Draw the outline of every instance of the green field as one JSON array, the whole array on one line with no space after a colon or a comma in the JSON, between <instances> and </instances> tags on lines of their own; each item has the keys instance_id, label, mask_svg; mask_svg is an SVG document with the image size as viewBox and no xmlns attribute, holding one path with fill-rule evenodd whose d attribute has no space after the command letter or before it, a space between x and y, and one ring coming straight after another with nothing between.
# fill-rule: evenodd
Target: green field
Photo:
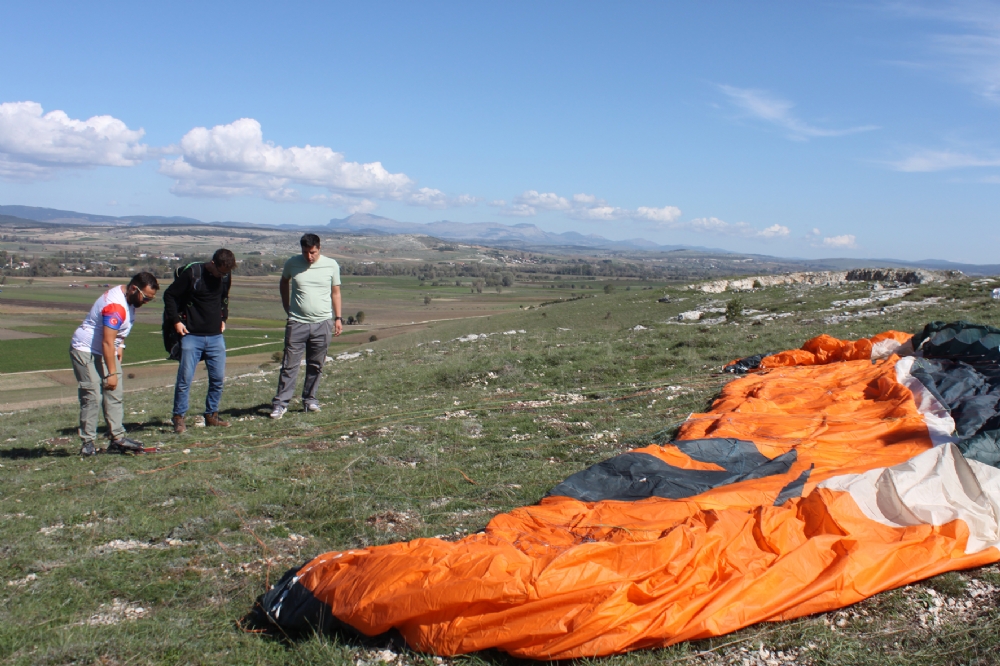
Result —
<instances>
[{"instance_id":1,"label":"green field","mask_svg":"<svg viewBox=\"0 0 1000 666\"><path fill-rule=\"evenodd\" d=\"M913 331L932 319L961 319L1000 325L1000 306L966 280L926 286L889 301L884 315L858 318L859 308L831 303L873 294L865 284L836 288L777 287L746 294L704 294L679 288L623 291L523 311L514 298L510 312L436 325L366 345L374 353L330 364L321 390L322 414L291 411L279 422L265 418L276 381L274 364L226 383L222 411L234 424L222 432L192 427L179 438L168 430L171 390L165 387L126 395L126 419L132 435L163 450L154 456L77 458L76 405L2 414L0 418L0 599L0 662L15 664L251 664L377 664L376 647L344 634L286 642L241 631L235 623L280 574L322 552L443 534L460 535L481 529L494 514L533 503L564 477L618 453L669 436L690 412L704 410L730 376L717 372L726 361L755 353L793 348L819 333L854 338L892 328ZM993 663L1000 640L1000 616L994 596L967 614L927 628L918 620L934 595L962 600L973 579L1000 589L1000 569L991 567L943 576L874 597L845 611L756 626L719 638L600 660L609 664L719 664L772 663L847 664ZM697 308L726 308L751 310L739 323L677 324L678 313ZM137 357L160 340L146 324L129 338L129 354ZM444 660L450 663L509 664L517 660L491 653ZM392 664L437 664L431 657L405 652ZM472 343L455 339L470 333L495 333ZM753 325L753 310L777 318ZM681 386L674 400L662 399L667 386ZM848 312L842 323L824 323L823 318ZM552 397L571 393L583 397L578 403ZM192 390L195 404L204 393L203 383ZM258 339L261 329L245 332L247 342ZM523 406L529 400L549 400L539 406Z\"/></svg>"}]
</instances>

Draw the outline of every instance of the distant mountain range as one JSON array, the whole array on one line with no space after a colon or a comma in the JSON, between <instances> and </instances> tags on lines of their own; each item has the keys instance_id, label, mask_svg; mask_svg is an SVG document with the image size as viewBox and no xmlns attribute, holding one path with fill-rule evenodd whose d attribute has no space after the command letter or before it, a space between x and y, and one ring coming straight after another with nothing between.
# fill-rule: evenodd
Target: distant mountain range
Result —
<instances>
[{"instance_id":1,"label":"distant mountain range","mask_svg":"<svg viewBox=\"0 0 1000 666\"><path fill-rule=\"evenodd\" d=\"M369 214L356 214L340 219L332 219L326 227L332 230L358 233L397 234L420 234L451 241L460 241L488 245L502 245L506 247L537 247L550 246L595 249L637 251L668 251L682 249L710 250L682 245L660 245L642 238L614 241L595 234L582 234L575 232L554 233L546 232L533 224L523 223L512 225L488 222L482 223L468 223L445 221L426 223L409 223Z\"/></svg>"},{"instance_id":2,"label":"distant mountain range","mask_svg":"<svg viewBox=\"0 0 1000 666\"><path fill-rule=\"evenodd\" d=\"M326 230L343 233L388 235L401 234L425 235L448 241L506 248L549 250L598 250L626 252L666 252L684 250L717 254L748 255L712 248L681 245L660 245L642 238L615 241L593 234L582 234L575 232L549 233L532 224L468 223L445 221L426 223L409 223L369 214L356 214L340 219L332 219L326 226L284 225L267 225L230 221L204 222L198 219L176 216L113 216L89 214L57 209L12 205L0 205L0 226L16 224L18 220L58 225L145 226L178 225L197 225L265 229L294 232ZM1000 264L986 265L967 264L932 259L917 261L906 261L895 259L860 259L833 258L820 260L781 259L787 263L800 263L812 269L846 269L868 267L903 267L936 270L957 270L970 275L1000 275ZM754 255L764 259L777 258Z\"/></svg>"},{"instance_id":3,"label":"distant mountain range","mask_svg":"<svg viewBox=\"0 0 1000 666\"><path fill-rule=\"evenodd\" d=\"M0 205L0 215L9 216L28 220L58 224L94 225L111 226L137 226L163 224L205 224L199 220L183 217L139 216L128 216L118 217L102 215L96 215L55 209L13 205Z\"/></svg>"}]
</instances>

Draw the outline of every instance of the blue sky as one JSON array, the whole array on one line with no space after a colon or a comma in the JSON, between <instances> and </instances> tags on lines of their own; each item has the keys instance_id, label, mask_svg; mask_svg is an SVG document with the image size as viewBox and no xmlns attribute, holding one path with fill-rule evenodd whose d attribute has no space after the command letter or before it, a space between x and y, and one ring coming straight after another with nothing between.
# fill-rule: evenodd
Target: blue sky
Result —
<instances>
[{"instance_id":1,"label":"blue sky","mask_svg":"<svg viewBox=\"0 0 1000 666\"><path fill-rule=\"evenodd\" d=\"M360 210L407 221L534 223L545 229L803 257L888 257L997 263L1000 202L1000 3L815 2L615 3L162 3L36 3L5 3L0 10L0 202L112 214L184 215L207 220L316 224Z\"/></svg>"}]
</instances>

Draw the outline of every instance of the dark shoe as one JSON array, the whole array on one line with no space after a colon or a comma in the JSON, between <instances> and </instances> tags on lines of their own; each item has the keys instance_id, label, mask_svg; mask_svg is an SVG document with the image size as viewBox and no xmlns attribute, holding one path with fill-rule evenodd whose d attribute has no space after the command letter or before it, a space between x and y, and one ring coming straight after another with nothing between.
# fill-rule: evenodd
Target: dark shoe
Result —
<instances>
[{"instance_id":1,"label":"dark shoe","mask_svg":"<svg viewBox=\"0 0 1000 666\"><path fill-rule=\"evenodd\" d=\"M217 412L205 415L205 426L228 427L231 425L228 421L221 420Z\"/></svg>"},{"instance_id":2,"label":"dark shoe","mask_svg":"<svg viewBox=\"0 0 1000 666\"><path fill-rule=\"evenodd\" d=\"M184 415L174 415L172 418L173 429L175 434L183 434L186 430L186 426L185 419Z\"/></svg>"},{"instance_id":3,"label":"dark shoe","mask_svg":"<svg viewBox=\"0 0 1000 666\"><path fill-rule=\"evenodd\" d=\"M144 445L139 441L124 437L110 442L105 453L119 453L123 454L132 453L140 453L144 452Z\"/></svg>"},{"instance_id":4,"label":"dark shoe","mask_svg":"<svg viewBox=\"0 0 1000 666\"><path fill-rule=\"evenodd\" d=\"M80 451L80 457L88 457L96 455L97 451L96 450L93 442L87 441L82 444Z\"/></svg>"}]
</instances>

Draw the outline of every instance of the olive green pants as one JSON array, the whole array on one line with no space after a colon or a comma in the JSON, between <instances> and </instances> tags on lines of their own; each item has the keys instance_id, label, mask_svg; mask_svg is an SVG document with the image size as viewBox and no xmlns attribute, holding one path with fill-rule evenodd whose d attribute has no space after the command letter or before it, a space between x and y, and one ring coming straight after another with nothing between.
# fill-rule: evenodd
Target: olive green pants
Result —
<instances>
[{"instance_id":1,"label":"olive green pants","mask_svg":"<svg viewBox=\"0 0 1000 666\"><path fill-rule=\"evenodd\" d=\"M78 392L80 407L79 435L84 442L96 442L98 419L102 406L110 440L122 439L125 435L123 424L123 385L120 368L117 369L118 381L115 390L104 389L104 381L107 375L107 370L102 356L70 348L70 355L73 368L78 384Z\"/></svg>"}]
</instances>

